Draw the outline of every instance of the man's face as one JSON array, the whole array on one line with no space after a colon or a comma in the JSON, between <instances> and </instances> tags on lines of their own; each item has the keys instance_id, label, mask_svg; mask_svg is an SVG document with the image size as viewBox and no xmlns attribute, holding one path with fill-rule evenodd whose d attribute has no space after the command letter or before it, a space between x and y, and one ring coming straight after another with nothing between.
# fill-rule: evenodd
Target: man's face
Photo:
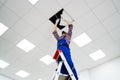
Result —
<instances>
[{"instance_id":1,"label":"man's face","mask_svg":"<svg viewBox=\"0 0 120 80\"><path fill-rule=\"evenodd\" d=\"M67 32L63 31L62 32L62 36L66 36Z\"/></svg>"},{"instance_id":2,"label":"man's face","mask_svg":"<svg viewBox=\"0 0 120 80\"><path fill-rule=\"evenodd\" d=\"M63 33L62 36L66 36L66 33Z\"/></svg>"}]
</instances>

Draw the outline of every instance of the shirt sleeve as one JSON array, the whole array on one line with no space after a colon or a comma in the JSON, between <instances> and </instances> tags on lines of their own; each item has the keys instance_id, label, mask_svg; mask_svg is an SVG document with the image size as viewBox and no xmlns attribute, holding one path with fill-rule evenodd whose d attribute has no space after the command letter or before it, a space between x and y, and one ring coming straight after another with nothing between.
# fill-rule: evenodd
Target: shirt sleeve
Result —
<instances>
[{"instance_id":1,"label":"shirt sleeve","mask_svg":"<svg viewBox=\"0 0 120 80\"><path fill-rule=\"evenodd\" d=\"M73 25L71 24L69 25L68 26L68 34L71 38L72 35Z\"/></svg>"},{"instance_id":2,"label":"shirt sleeve","mask_svg":"<svg viewBox=\"0 0 120 80\"><path fill-rule=\"evenodd\" d=\"M56 29L53 33L53 34L57 41L58 39L59 41L60 37L57 32Z\"/></svg>"}]
</instances>

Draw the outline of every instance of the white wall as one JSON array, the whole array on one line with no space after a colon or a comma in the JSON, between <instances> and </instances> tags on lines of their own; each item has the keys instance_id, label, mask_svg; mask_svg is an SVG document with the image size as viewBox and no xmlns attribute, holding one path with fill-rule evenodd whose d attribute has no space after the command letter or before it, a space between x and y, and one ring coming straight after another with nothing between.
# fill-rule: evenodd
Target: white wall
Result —
<instances>
[{"instance_id":1,"label":"white wall","mask_svg":"<svg viewBox=\"0 0 120 80\"><path fill-rule=\"evenodd\" d=\"M79 79L82 80L90 80L89 73L89 71L87 70L85 70L81 72L80 73Z\"/></svg>"},{"instance_id":2,"label":"white wall","mask_svg":"<svg viewBox=\"0 0 120 80\"><path fill-rule=\"evenodd\" d=\"M82 71L80 74L80 80L120 80L120 57L118 58L113 60L107 63L101 65L97 67L93 68L89 70Z\"/></svg>"},{"instance_id":3,"label":"white wall","mask_svg":"<svg viewBox=\"0 0 120 80\"><path fill-rule=\"evenodd\" d=\"M0 75L0 80L13 80L11 79L10 79L2 75Z\"/></svg>"}]
</instances>

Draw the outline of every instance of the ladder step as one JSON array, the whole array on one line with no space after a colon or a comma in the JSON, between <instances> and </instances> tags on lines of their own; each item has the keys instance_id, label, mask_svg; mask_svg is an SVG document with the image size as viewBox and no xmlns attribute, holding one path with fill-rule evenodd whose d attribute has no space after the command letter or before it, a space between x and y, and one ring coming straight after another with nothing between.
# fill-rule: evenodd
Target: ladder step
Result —
<instances>
[{"instance_id":1,"label":"ladder step","mask_svg":"<svg viewBox=\"0 0 120 80\"><path fill-rule=\"evenodd\" d=\"M67 79L68 77L69 76L60 75L59 76L58 80L69 80Z\"/></svg>"}]
</instances>

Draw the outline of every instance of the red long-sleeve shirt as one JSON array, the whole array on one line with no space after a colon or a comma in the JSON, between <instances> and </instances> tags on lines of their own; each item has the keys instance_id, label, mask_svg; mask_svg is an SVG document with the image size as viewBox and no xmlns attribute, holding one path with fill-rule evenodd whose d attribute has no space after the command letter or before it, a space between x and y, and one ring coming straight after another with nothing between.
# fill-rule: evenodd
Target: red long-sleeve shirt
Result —
<instances>
[{"instance_id":1,"label":"red long-sleeve shirt","mask_svg":"<svg viewBox=\"0 0 120 80\"><path fill-rule=\"evenodd\" d=\"M69 25L68 26L68 33L65 35L65 39L68 45L70 44L71 40L72 33L73 27L73 25L71 24ZM63 38L64 36L59 36L57 30L53 31L53 34L57 41Z\"/></svg>"}]
</instances>

